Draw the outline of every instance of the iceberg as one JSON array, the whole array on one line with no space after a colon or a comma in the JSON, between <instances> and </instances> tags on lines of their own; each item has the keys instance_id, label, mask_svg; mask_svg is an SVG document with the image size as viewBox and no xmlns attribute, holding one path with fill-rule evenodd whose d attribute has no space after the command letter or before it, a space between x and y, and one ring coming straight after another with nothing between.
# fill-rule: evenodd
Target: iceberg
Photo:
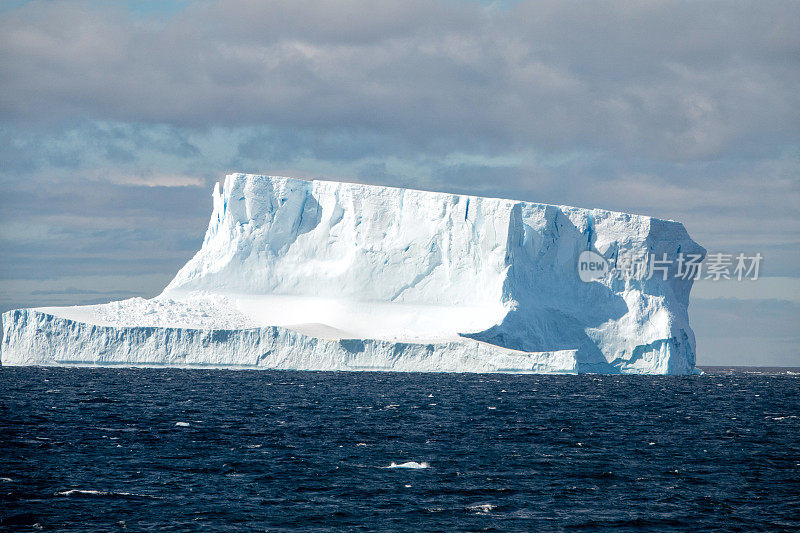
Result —
<instances>
[{"instance_id":1,"label":"iceberg","mask_svg":"<svg viewBox=\"0 0 800 533\"><path fill-rule=\"evenodd\" d=\"M313 370L356 370L453 372L689 374L695 372L695 341L687 314L692 280L674 271L679 254L706 254L680 223L638 215L510 200L349 183L232 173L213 189L213 212L202 246L160 294L152 299L135 298L98 305L20 309L3 313L2 365L162 365ZM620 277L610 271L623 257L647 255L671 262L662 276ZM579 257L588 253L605 265L588 280L578 272Z\"/></svg>"}]
</instances>

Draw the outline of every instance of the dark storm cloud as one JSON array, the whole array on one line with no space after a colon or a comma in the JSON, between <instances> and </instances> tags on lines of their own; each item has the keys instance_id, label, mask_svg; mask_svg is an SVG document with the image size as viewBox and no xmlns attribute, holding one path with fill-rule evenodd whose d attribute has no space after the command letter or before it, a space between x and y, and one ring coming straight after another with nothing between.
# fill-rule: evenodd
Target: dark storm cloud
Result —
<instances>
[{"instance_id":1,"label":"dark storm cloud","mask_svg":"<svg viewBox=\"0 0 800 533\"><path fill-rule=\"evenodd\" d=\"M157 25L91 4L34 3L4 16L0 24L0 78L3 84L0 112L7 119L46 120L69 115L135 122L164 122L180 126L268 124L307 129L357 128L398 135L425 148L441 142L459 146L537 146L549 149L579 146L649 154L678 160L714 157L761 139L783 143L798 131L800 67L800 4L788 2L520 3L506 9L490 9L474 3L424 2L258 2L227 0L194 6Z\"/></svg>"}]
</instances>

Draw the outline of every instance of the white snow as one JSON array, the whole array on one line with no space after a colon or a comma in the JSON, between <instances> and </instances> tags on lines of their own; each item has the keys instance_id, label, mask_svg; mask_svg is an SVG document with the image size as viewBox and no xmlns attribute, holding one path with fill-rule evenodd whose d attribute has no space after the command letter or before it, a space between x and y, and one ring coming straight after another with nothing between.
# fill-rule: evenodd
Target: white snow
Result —
<instances>
[{"instance_id":1,"label":"white snow","mask_svg":"<svg viewBox=\"0 0 800 533\"><path fill-rule=\"evenodd\" d=\"M604 280L583 284L575 272L577 255L590 249L609 258L624 252L704 253L679 223L642 216L508 200L325 181L233 174L214 190L212 216L202 247L157 298L135 298L101 305L18 310L3 314L2 364L165 364L310 369L440 371L689 373L694 370L694 338L686 315L691 282L679 279L635 281Z\"/></svg>"}]
</instances>

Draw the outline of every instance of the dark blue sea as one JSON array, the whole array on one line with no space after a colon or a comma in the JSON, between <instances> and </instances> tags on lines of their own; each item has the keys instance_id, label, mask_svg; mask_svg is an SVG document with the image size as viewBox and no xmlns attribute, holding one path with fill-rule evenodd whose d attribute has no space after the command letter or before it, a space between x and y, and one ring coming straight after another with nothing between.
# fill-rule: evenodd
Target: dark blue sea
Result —
<instances>
[{"instance_id":1,"label":"dark blue sea","mask_svg":"<svg viewBox=\"0 0 800 533\"><path fill-rule=\"evenodd\" d=\"M800 531L800 376L797 369L706 369L707 375L686 377L350 373L218 370L0 367L0 530L7 531L453 531Z\"/></svg>"}]
</instances>

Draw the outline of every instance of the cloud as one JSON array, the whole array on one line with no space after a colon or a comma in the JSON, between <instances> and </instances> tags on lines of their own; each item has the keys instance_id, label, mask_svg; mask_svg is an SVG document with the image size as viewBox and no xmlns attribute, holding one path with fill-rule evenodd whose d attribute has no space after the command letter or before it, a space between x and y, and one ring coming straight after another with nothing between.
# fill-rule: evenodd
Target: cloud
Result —
<instances>
[{"instance_id":1,"label":"cloud","mask_svg":"<svg viewBox=\"0 0 800 533\"><path fill-rule=\"evenodd\" d=\"M122 185L132 185L152 187L176 187L199 186L205 185L205 181L199 177L186 175L165 173L149 173L139 174L117 173L110 171L98 171L97 174L106 177L109 182Z\"/></svg>"},{"instance_id":2,"label":"cloud","mask_svg":"<svg viewBox=\"0 0 800 533\"><path fill-rule=\"evenodd\" d=\"M0 116L18 120L46 120L74 116L138 123L161 123L202 128L213 125L244 126L260 124L325 131L344 128L393 134L421 146L536 146L552 149L571 147L645 153L676 160L695 160L719 156L753 140L797 135L800 101L796 88L800 83L800 8L796 3L774 2L727 3L645 3L613 2L576 6L559 2L519 3L507 9L487 8L475 3L350 1L336 4L313 0L287 3L222 0L189 7L159 24L143 22L131 15L93 4L33 3L4 15L0 23L0 77L3 83Z\"/></svg>"},{"instance_id":3,"label":"cloud","mask_svg":"<svg viewBox=\"0 0 800 533\"><path fill-rule=\"evenodd\" d=\"M13 279L55 279L67 276L81 276L113 274L139 275L148 273L173 274L200 246L211 206L210 189L203 187L146 186L122 184L99 180L86 180L82 182L50 181L36 175L32 180L5 183L0 209L1 230L0 235L0 277L4 286Z\"/></svg>"}]
</instances>

